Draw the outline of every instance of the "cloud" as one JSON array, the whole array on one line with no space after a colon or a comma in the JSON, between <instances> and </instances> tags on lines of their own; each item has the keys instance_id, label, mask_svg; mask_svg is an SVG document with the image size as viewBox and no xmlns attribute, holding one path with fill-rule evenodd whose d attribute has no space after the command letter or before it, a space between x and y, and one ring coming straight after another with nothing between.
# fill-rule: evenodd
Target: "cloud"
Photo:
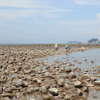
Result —
<instances>
[{"instance_id":1,"label":"cloud","mask_svg":"<svg viewBox=\"0 0 100 100\"><path fill-rule=\"evenodd\" d=\"M2 19L6 20L4 19L9 20L17 20L15 19L20 18L23 17L21 18L25 17L29 17L27 16L35 18L36 17L40 16L46 18L57 18L62 16L60 15L63 15L65 13L71 12L71 10L63 9L53 8L51 9L43 9L45 10L41 9L23 9L19 10L21 9L13 10L1 9L0 12L0 19Z\"/></svg>"},{"instance_id":2,"label":"cloud","mask_svg":"<svg viewBox=\"0 0 100 100\"><path fill-rule=\"evenodd\" d=\"M9 19L11 20L12 19L14 20L15 19L26 16L41 16L47 18L55 18L61 15L62 14L66 14L71 12L73 10L69 9L66 9L55 7L51 5L50 4L48 0L47 1L43 0L42 1L40 0L2 0L4 1L0 1L0 7L5 8L12 8L10 9L0 9L0 18L4 19L3 18L8 20ZM16 8L13 10L11 9Z\"/></svg>"},{"instance_id":3,"label":"cloud","mask_svg":"<svg viewBox=\"0 0 100 100\"><path fill-rule=\"evenodd\" d=\"M28 10L9 10L11 11L7 10L0 10L0 19L9 20L15 20L20 17L23 17L32 15L32 11Z\"/></svg>"},{"instance_id":4,"label":"cloud","mask_svg":"<svg viewBox=\"0 0 100 100\"><path fill-rule=\"evenodd\" d=\"M1 1L0 2L0 7L9 7L22 8L34 8L39 7L39 3L38 5L36 5L35 0L31 1L33 0L3 0Z\"/></svg>"},{"instance_id":5,"label":"cloud","mask_svg":"<svg viewBox=\"0 0 100 100\"><path fill-rule=\"evenodd\" d=\"M76 4L83 5L100 5L100 0L73 0Z\"/></svg>"}]
</instances>

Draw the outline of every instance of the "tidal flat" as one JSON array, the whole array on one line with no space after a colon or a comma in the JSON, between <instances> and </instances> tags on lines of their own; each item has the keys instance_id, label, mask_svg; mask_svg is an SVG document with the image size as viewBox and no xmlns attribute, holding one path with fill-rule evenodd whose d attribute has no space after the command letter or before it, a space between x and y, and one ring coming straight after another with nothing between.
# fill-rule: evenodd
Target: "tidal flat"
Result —
<instances>
[{"instance_id":1,"label":"tidal flat","mask_svg":"<svg viewBox=\"0 0 100 100\"><path fill-rule=\"evenodd\" d=\"M41 45L28 45L4 46L0 46L0 100L99 100L100 98L100 66L99 64L100 54L96 54L100 52L100 46L88 45L71 45L71 49L68 51L65 50L64 45L59 45L59 49L57 50L56 51L52 43L52 45L45 45L39 44Z\"/></svg>"}]
</instances>

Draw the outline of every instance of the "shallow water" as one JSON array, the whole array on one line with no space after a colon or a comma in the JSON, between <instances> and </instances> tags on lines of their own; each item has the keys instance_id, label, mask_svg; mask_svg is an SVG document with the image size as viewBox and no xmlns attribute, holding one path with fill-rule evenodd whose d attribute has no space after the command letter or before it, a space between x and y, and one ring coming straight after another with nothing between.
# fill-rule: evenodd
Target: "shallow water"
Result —
<instances>
[{"instance_id":1,"label":"shallow water","mask_svg":"<svg viewBox=\"0 0 100 100\"><path fill-rule=\"evenodd\" d=\"M66 55L54 56L50 56L41 60L46 61L49 63L52 63L56 61L63 61L72 62L70 63L75 64L75 66L79 67L84 70L86 70L92 67L99 66L100 64L100 49L98 48L99 49L95 48L97 49L92 49L85 51L74 52L70 54Z\"/></svg>"}]
</instances>

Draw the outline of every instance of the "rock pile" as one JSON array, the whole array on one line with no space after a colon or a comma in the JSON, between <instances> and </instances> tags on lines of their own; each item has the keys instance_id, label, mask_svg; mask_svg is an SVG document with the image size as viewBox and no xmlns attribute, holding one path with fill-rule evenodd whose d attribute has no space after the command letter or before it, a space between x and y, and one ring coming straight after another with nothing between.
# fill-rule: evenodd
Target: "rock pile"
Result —
<instances>
[{"instance_id":1,"label":"rock pile","mask_svg":"<svg viewBox=\"0 0 100 100\"><path fill-rule=\"evenodd\" d=\"M87 99L89 92L89 84L93 84L92 85L98 84L98 86L100 82L95 80L95 82L90 76L83 73L82 75L75 74L82 70L80 70L77 72L75 67L75 69L70 66L67 65L70 65L66 62L59 62L52 64L48 64L48 63L32 59L34 58L34 56L34 52L28 49L22 50L14 48L9 48L5 49L0 49L0 100L87 100ZM37 54L35 54L36 55L40 55L39 53ZM45 54L42 51L43 55Z\"/></svg>"}]
</instances>

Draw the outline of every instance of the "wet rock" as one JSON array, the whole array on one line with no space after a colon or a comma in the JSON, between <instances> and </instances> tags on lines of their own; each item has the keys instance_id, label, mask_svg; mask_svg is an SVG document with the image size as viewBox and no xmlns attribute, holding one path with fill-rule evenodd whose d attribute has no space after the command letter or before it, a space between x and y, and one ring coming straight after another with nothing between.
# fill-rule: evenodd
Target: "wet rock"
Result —
<instances>
[{"instance_id":1,"label":"wet rock","mask_svg":"<svg viewBox=\"0 0 100 100\"><path fill-rule=\"evenodd\" d=\"M49 91L53 96L58 96L59 95L58 90L57 88L50 88Z\"/></svg>"}]
</instances>

